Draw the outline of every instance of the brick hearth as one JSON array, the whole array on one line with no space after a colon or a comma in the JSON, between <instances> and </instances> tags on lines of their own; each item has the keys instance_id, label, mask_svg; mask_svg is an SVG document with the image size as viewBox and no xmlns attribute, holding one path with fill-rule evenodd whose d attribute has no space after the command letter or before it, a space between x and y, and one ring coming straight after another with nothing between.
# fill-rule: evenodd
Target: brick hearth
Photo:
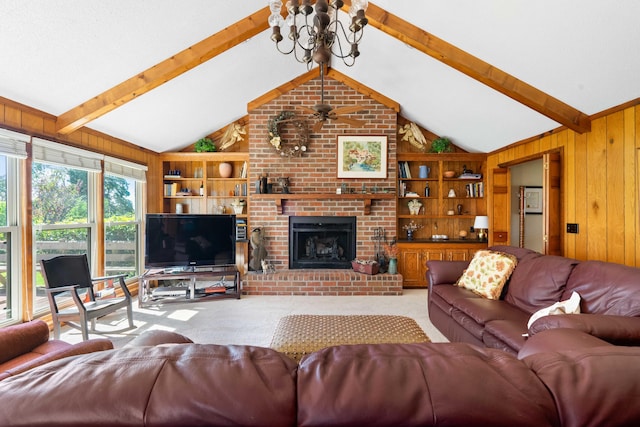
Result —
<instances>
[{"instance_id":1,"label":"brick hearth","mask_svg":"<svg viewBox=\"0 0 640 427\"><path fill-rule=\"evenodd\" d=\"M328 121L318 133L311 132L314 121L309 119L310 138L307 151L302 157L282 158L270 144L268 137L268 121L284 111L295 111L299 119L308 117L294 109L296 105L311 107L319 102L320 81L317 77L250 111L249 129L250 177L252 183L267 173L271 182L277 182L277 177L289 177L291 194L318 194L319 198L288 200L281 205L281 214L274 199L251 197L249 216L251 226L264 228L268 261L276 268L276 274L249 273L244 283L243 294L300 295L398 295L402 293L401 276L389 274L370 276L348 270L289 270L288 237L288 216L356 216L357 239L355 256L360 259L374 259L375 252L373 236L375 227L383 228L388 238L395 236L396 199L376 199L371 202L370 213L366 216L362 200L319 197L333 192L344 183L360 192L363 185L368 189L375 185L380 192L384 189L395 192L397 111L341 83L333 80L325 81L325 101L333 106L360 105L364 110L349 116L366 121L364 128L354 128ZM337 135L386 135L388 139L387 179L337 179ZM298 136L291 126L283 126L280 134L285 143ZM252 185L250 196L254 196L255 189Z\"/></svg>"},{"instance_id":2,"label":"brick hearth","mask_svg":"<svg viewBox=\"0 0 640 427\"><path fill-rule=\"evenodd\" d=\"M340 296L371 295L402 295L402 276L398 274L394 275L386 274L368 275L349 270L331 270L327 269L319 270L304 269L306 270L282 270L275 273L265 274L257 272L251 272L245 276L245 282L242 290L243 294L260 295L279 295Z\"/></svg>"}]
</instances>

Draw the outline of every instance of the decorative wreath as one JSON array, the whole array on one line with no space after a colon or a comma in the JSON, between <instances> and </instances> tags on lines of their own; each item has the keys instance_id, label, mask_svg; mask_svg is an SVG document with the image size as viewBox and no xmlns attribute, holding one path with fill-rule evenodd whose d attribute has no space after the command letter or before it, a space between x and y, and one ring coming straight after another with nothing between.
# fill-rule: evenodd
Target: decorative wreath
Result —
<instances>
[{"instance_id":1,"label":"decorative wreath","mask_svg":"<svg viewBox=\"0 0 640 427\"><path fill-rule=\"evenodd\" d=\"M306 120L296 119L294 113L290 111L282 111L279 115L269 120L268 125L268 141L282 157L296 157L300 156L307 151L307 147L309 140L309 133ZM287 145L280 135L281 127L287 123L291 123L297 132L297 137L292 147Z\"/></svg>"}]
</instances>

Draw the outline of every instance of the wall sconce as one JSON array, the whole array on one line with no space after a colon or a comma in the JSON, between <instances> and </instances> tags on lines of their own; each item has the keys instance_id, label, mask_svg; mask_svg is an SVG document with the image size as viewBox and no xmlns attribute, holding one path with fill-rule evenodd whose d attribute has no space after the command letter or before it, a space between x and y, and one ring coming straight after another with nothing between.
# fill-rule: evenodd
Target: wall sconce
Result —
<instances>
[{"instance_id":1,"label":"wall sconce","mask_svg":"<svg viewBox=\"0 0 640 427\"><path fill-rule=\"evenodd\" d=\"M488 231L489 223L488 216L476 216L474 223L474 228L477 234L478 240L483 241L487 241L488 235Z\"/></svg>"}]
</instances>

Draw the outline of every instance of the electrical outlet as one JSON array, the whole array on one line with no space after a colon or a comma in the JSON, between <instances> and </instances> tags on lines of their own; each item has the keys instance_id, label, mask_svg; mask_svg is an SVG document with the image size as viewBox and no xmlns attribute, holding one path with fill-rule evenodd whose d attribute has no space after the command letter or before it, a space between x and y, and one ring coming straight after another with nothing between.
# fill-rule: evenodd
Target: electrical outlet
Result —
<instances>
[{"instance_id":1,"label":"electrical outlet","mask_svg":"<svg viewBox=\"0 0 640 427\"><path fill-rule=\"evenodd\" d=\"M579 232L579 227L577 223L567 223L567 228L566 226L567 232L567 233L571 233L576 234Z\"/></svg>"}]
</instances>

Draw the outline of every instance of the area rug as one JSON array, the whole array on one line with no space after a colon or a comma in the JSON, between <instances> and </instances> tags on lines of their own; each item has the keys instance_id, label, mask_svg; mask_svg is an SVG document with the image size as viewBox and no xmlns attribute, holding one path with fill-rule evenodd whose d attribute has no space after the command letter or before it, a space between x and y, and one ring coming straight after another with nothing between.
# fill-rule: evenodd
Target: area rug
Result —
<instances>
[{"instance_id":1,"label":"area rug","mask_svg":"<svg viewBox=\"0 0 640 427\"><path fill-rule=\"evenodd\" d=\"M429 338L415 321L409 317L390 315L290 315L281 318L276 328L270 347L298 361L305 355L329 346L349 344L409 343L430 342Z\"/></svg>"}]
</instances>

